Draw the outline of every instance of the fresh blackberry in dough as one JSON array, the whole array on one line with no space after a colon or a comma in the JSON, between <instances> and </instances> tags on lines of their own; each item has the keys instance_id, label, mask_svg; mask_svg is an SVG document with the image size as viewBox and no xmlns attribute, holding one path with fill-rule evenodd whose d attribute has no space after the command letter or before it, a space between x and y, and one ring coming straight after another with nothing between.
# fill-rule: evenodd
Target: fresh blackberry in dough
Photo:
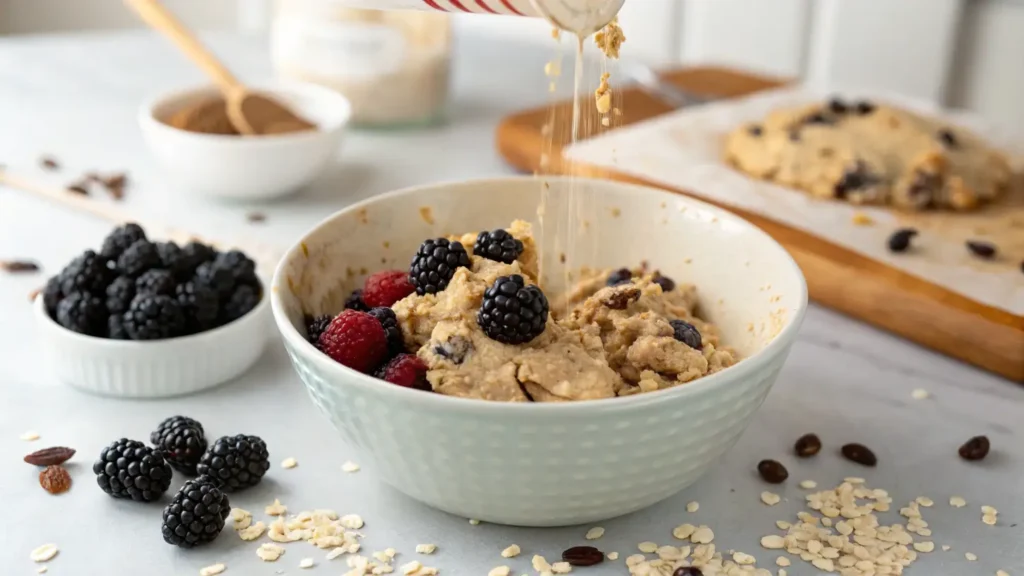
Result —
<instances>
[{"instance_id":1,"label":"fresh blackberry in dough","mask_svg":"<svg viewBox=\"0 0 1024 576\"><path fill-rule=\"evenodd\" d=\"M491 260L511 264L523 253L524 248L523 242L513 237L510 233L503 229L498 229L488 232L481 232L477 237L473 250L474 255Z\"/></svg>"},{"instance_id":2,"label":"fresh blackberry in dough","mask_svg":"<svg viewBox=\"0 0 1024 576\"><path fill-rule=\"evenodd\" d=\"M627 268L620 268L609 275L606 281L606 286L617 286L631 281L633 276L632 271Z\"/></svg>"},{"instance_id":3,"label":"fresh blackberry in dough","mask_svg":"<svg viewBox=\"0 0 1024 576\"><path fill-rule=\"evenodd\" d=\"M520 275L498 277L494 283L485 293L481 307L478 313L478 323L490 339L507 344L522 344L530 341L543 333L549 313L549 305L546 297L538 286L525 284L524 278Z\"/></svg>"},{"instance_id":4,"label":"fresh blackberry in dough","mask_svg":"<svg viewBox=\"0 0 1024 576\"><path fill-rule=\"evenodd\" d=\"M471 264L469 257L463 245L459 242L453 242L443 238L439 238L425 241L420 247L413 259L410 269L410 280L420 295L437 293L445 289L459 267L469 268Z\"/></svg>"},{"instance_id":5,"label":"fresh blackberry in dough","mask_svg":"<svg viewBox=\"0 0 1024 576\"><path fill-rule=\"evenodd\" d=\"M396 316L394 312L391 308L381 307L371 309L368 313L379 321L385 333L387 340L389 356L393 356L405 351L403 336Z\"/></svg>"},{"instance_id":6,"label":"fresh blackberry in dough","mask_svg":"<svg viewBox=\"0 0 1024 576\"><path fill-rule=\"evenodd\" d=\"M698 350L702 350L702 336L695 326L682 320L671 320L670 323L674 331L674 338L692 348Z\"/></svg>"}]
</instances>

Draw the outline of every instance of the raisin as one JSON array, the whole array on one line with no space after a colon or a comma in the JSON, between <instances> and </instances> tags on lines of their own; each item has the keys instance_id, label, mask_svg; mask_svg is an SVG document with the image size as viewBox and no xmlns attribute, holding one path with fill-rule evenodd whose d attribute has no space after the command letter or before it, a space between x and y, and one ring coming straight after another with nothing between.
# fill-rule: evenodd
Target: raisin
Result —
<instances>
[{"instance_id":1,"label":"raisin","mask_svg":"<svg viewBox=\"0 0 1024 576\"><path fill-rule=\"evenodd\" d=\"M971 461L983 460L988 454L990 450L990 442L987 436L977 436L972 438L960 447L958 452L961 458Z\"/></svg>"},{"instance_id":2,"label":"raisin","mask_svg":"<svg viewBox=\"0 0 1024 576\"><path fill-rule=\"evenodd\" d=\"M966 242L966 246L974 255L984 259L991 259L996 255L997 249L993 244L985 242L970 240Z\"/></svg>"},{"instance_id":3,"label":"raisin","mask_svg":"<svg viewBox=\"0 0 1024 576\"><path fill-rule=\"evenodd\" d=\"M910 246L911 239L918 234L917 230L912 228L903 228L893 233L888 240L888 246L890 251L896 253L905 252Z\"/></svg>"},{"instance_id":4,"label":"raisin","mask_svg":"<svg viewBox=\"0 0 1024 576\"><path fill-rule=\"evenodd\" d=\"M851 461L865 466L872 467L876 466L877 462L877 458L871 450L862 444L852 443L842 446L841 451L842 455L847 459Z\"/></svg>"},{"instance_id":5,"label":"raisin","mask_svg":"<svg viewBox=\"0 0 1024 576\"><path fill-rule=\"evenodd\" d=\"M800 437L795 443L794 448L796 455L802 458L805 458L813 456L819 453L822 447L821 439L815 433L809 433Z\"/></svg>"},{"instance_id":6,"label":"raisin","mask_svg":"<svg viewBox=\"0 0 1024 576\"><path fill-rule=\"evenodd\" d=\"M568 549L562 552L562 560L573 566L583 567L596 565L604 561L604 554L596 548L589 546L577 546Z\"/></svg>"},{"instance_id":7,"label":"raisin","mask_svg":"<svg viewBox=\"0 0 1024 576\"><path fill-rule=\"evenodd\" d=\"M757 468L760 475L767 482L773 484L779 484L785 481L788 477L788 471L782 464L774 460L766 459L758 463Z\"/></svg>"},{"instance_id":8,"label":"raisin","mask_svg":"<svg viewBox=\"0 0 1024 576\"><path fill-rule=\"evenodd\" d=\"M39 477L40 485L48 492L55 495L60 494L69 490L71 486L71 478L66 469L59 465L50 465L40 472Z\"/></svg>"}]
</instances>

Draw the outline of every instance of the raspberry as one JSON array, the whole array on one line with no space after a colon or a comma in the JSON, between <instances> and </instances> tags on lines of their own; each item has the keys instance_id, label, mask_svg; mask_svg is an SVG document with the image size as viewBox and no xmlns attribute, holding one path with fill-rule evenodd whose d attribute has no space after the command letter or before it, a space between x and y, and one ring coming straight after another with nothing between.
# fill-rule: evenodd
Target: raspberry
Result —
<instances>
[{"instance_id":1,"label":"raspberry","mask_svg":"<svg viewBox=\"0 0 1024 576\"><path fill-rule=\"evenodd\" d=\"M510 264L520 256L524 249L524 244L504 229L497 229L490 232L480 232L477 238L473 250L474 255L495 261Z\"/></svg>"},{"instance_id":2,"label":"raspberry","mask_svg":"<svg viewBox=\"0 0 1024 576\"><path fill-rule=\"evenodd\" d=\"M702 350L702 337L699 331L693 325L681 320L671 320L670 323L674 331L674 338L692 348L698 350Z\"/></svg>"},{"instance_id":3,"label":"raspberry","mask_svg":"<svg viewBox=\"0 0 1024 576\"><path fill-rule=\"evenodd\" d=\"M117 269L122 274L133 277L137 277L149 269L159 267L161 264L160 256L155 245L147 240L138 240L126 249L117 259Z\"/></svg>"},{"instance_id":4,"label":"raspberry","mask_svg":"<svg viewBox=\"0 0 1024 576\"><path fill-rule=\"evenodd\" d=\"M136 294L165 295L173 295L176 284L172 275L169 271L162 269L150 269L138 277L135 282Z\"/></svg>"},{"instance_id":5,"label":"raspberry","mask_svg":"<svg viewBox=\"0 0 1024 576\"><path fill-rule=\"evenodd\" d=\"M305 317L306 331L306 336L307 340L316 347L319 347L319 341L320 337L330 324L334 317L330 315L321 315L316 317L308 316Z\"/></svg>"},{"instance_id":6,"label":"raspberry","mask_svg":"<svg viewBox=\"0 0 1024 576\"><path fill-rule=\"evenodd\" d=\"M75 292L61 300L57 307L56 318L59 324L68 329L79 333L94 336L104 336L107 330L106 324L107 312L102 300L87 293Z\"/></svg>"},{"instance_id":7,"label":"raspberry","mask_svg":"<svg viewBox=\"0 0 1024 576\"><path fill-rule=\"evenodd\" d=\"M525 284L524 278L519 274L498 277L485 293L477 320L479 325L490 339L507 344L521 344L529 342L541 334L545 329L549 313L548 300L538 286Z\"/></svg>"},{"instance_id":8,"label":"raspberry","mask_svg":"<svg viewBox=\"0 0 1024 576\"><path fill-rule=\"evenodd\" d=\"M411 354L404 353L397 356L376 371L374 376L378 378L403 387L426 391L433 391L426 378L427 366L421 359Z\"/></svg>"},{"instance_id":9,"label":"raspberry","mask_svg":"<svg viewBox=\"0 0 1024 576\"><path fill-rule=\"evenodd\" d=\"M396 316L392 309L384 307L379 307L370 310L368 313L376 318L380 323L385 332L388 344L389 354L395 355L405 351L403 336Z\"/></svg>"},{"instance_id":10,"label":"raspberry","mask_svg":"<svg viewBox=\"0 0 1024 576\"><path fill-rule=\"evenodd\" d=\"M470 267L471 263L463 245L459 242L452 242L444 238L423 241L410 266L410 280L420 295L437 293L445 289L459 267Z\"/></svg>"},{"instance_id":11,"label":"raspberry","mask_svg":"<svg viewBox=\"0 0 1024 576\"><path fill-rule=\"evenodd\" d=\"M389 307L398 301L413 293L415 288L410 281L408 273L396 270L375 273L367 278L362 293L362 300L369 308Z\"/></svg>"},{"instance_id":12,"label":"raspberry","mask_svg":"<svg viewBox=\"0 0 1024 576\"><path fill-rule=\"evenodd\" d=\"M632 277L632 272L626 268L620 268L609 275L606 281L606 286L615 286L626 283L631 281Z\"/></svg>"},{"instance_id":13,"label":"raspberry","mask_svg":"<svg viewBox=\"0 0 1024 576\"><path fill-rule=\"evenodd\" d=\"M366 312L370 309L362 300L362 289L356 289L346 299L344 306L345 309L349 309Z\"/></svg>"},{"instance_id":14,"label":"raspberry","mask_svg":"<svg viewBox=\"0 0 1024 576\"><path fill-rule=\"evenodd\" d=\"M334 360L352 369L367 373L381 363L387 357L387 340L385 332L379 321L368 313L351 310L345 310L334 319L320 337L319 348Z\"/></svg>"},{"instance_id":15,"label":"raspberry","mask_svg":"<svg viewBox=\"0 0 1024 576\"><path fill-rule=\"evenodd\" d=\"M128 223L114 229L104 240L100 253L104 257L109 260L116 260L126 249L137 241L147 239L144 230L138 225L134 223Z\"/></svg>"},{"instance_id":16,"label":"raspberry","mask_svg":"<svg viewBox=\"0 0 1024 576\"><path fill-rule=\"evenodd\" d=\"M106 288L115 275L107 266L107 261L91 250L87 250L77 257L62 270L59 276L60 285L62 293L66 296L76 292L87 292L97 295L103 295Z\"/></svg>"}]
</instances>

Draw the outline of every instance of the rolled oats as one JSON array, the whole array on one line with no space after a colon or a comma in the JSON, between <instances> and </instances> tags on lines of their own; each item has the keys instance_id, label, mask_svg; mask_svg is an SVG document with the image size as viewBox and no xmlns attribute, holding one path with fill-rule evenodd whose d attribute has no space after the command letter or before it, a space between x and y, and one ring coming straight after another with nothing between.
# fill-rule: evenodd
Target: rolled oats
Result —
<instances>
[{"instance_id":1,"label":"rolled oats","mask_svg":"<svg viewBox=\"0 0 1024 576\"><path fill-rule=\"evenodd\" d=\"M513 558L517 556L522 552L519 546L514 543L506 548L500 553L503 558Z\"/></svg>"},{"instance_id":2,"label":"rolled oats","mask_svg":"<svg viewBox=\"0 0 1024 576\"><path fill-rule=\"evenodd\" d=\"M33 431L27 431L19 436L20 440L27 441L33 441L37 440L41 437L37 432Z\"/></svg>"},{"instance_id":3,"label":"rolled oats","mask_svg":"<svg viewBox=\"0 0 1024 576\"><path fill-rule=\"evenodd\" d=\"M965 552L965 559L972 562L977 560L979 558L973 553L969 552Z\"/></svg>"},{"instance_id":4,"label":"rolled oats","mask_svg":"<svg viewBox=\"0 0 1024 576\"><path fill-rule=\"evenodd\" d=\"M343 554L347 553L345 549L341 547L339 547L331 550L326 554L325 559L328 560L332 560L342 555Z\"/></svg>"},{"instance_id":5,"label":"rolled oats","mask_svg":"<svg viewBox=\"0 0 1024 576\"><path fill-rule=\"evenodd\" d=\"M422 564L418 561L414 560L400 567L400 571L405 575L413 574L419 571L423 568Z\"/></svg>"},{"instance_id":6,"label":"rolled oats","mask_svg":"<svg viewBox=\"0 0 1024 576\"><path fill-rule=\"evenodd\" d=\"M735 552L733 555L733 559L737 564L742 565L752 565L756 563L756 559L752 556L741 552Z\"/></svg>"},{"instance_id":7,"label":"rolled oats","mask_svg":"<svg viewBox=\"0 0 1024 576\"><path fill-rule=\"evenodd\" d=\"M804 480L799 483L799 487L806 489L814 489L817 487L817 483L812 480Z\"/></svg>"},{"instance_id":8,"label":"rolled oats","mask_svg":"<svg viewBox=\"0 0 1024 576\"><path fill-rule=\"evenodd\" d=\"M314 567L315 563L313 558L303 558L299 564L299 568L306 569Z\"/></svg>"},{"instance_id":9,"label":"rolled oats","mask_svg":"<svg viewBox=\"0 0 1024 576\"><path fill-rule=\"evenodd\" d=\"M256 553L259 558L265 562L275 562L285 553L285 549L277 544L268 543L264 543L257 549Z\"/></svg>"},{"instance_id":10,"label":"rolled oats","mask_svg":"<svg viewBox=\"0 0 1024 576\"><path fill-rule=\"evenodd\" d=\"M620 557L619 556L618 552L612 551L614 552L610 552L606 555L608 559L613 561L618 559Z\"/></svg>"},{"instance_id":11,"label":"rolled oats","mask_svg":"<svg viewBox=\"0 0 1024 576\"><path fill-rule=\"evenodd\" d=\"M58 549L56 545L47 543L49 544L44 544L31 551L30 558L33 562L40 563L49 561L57 555Z\"/></svg>"},{"instance_id":12,"label":"rolled oats","mask_svg":"<svg viewBox=\"0 0 1024 576\"><path fill-rule=\"evenodd\" d=\"M493 568L488 572L488 576L509 576L510 572L510 568L507 566L498 566Z\"/></svg>"},{"instance_id":13,"label":"rolled oats","mask_svg":"<svg viewBox=\"0 0 1024 576\"><path fill-rule=\"evenodd\" d=\"M605 533L605 529L599 526L598 527L594 527L588 530L585 536L585 540L596 540L601 538Z\"/></svg>"},{"instance_id":14,"label":"rolled oats","mask_svg":"<svg viewBox=\"0 0 1024 576\"><path fill-rule=\"evenodd\" d=\"M913 390L911 395L913 399L918 400L922 400L926 399L930 397L930 393L924 389L919 388Z\"/></svg>"},{"instance_id":15,"label":"rolled oats","mask_svg":"<svg viewBox=\"0 0 1024 576\"><path fill-rule=\"evenodd\" d=\"M43 574L47 572L47 566L44 565L42 566L37 567L36 572L38 574Z\"/></svg>"},{"instance_id":16,"label":"rolled oats","mask_svg":"<svg viewBox=\"0 0 1024 576\"><path fill-rule=\"evenodd\" d=\"M935 504L933 500L925 496L920 496L914 500L921 506L926 507L931 507Z\"/></svg>"},{"instance_id":17,"label":"rolled oats","mask_svg":"<svg viewBox=\"0 0 1024 576\"><path fill-rule=\"evenodd\" d=\"M572 565L567 562L557 562L551 565L551 572L555 574L567 574L572 572Z\"/></svg>"},{"instance_id":18,"label":"rolled oats","mask_svg":"<svg viewBox=\"0 0 1024 576\"><path fill-rule=\"evenodd\" d=\"M267 526L261 521L259 521L254 524L246 527L238 531L240 538L245 541L250 541L255 540L262 536Z\"/></svg>"},{"instance_id":19,"label":"rolled oats","mask_svg":"<svg viewBox=\"0 0 1024 576\"><path fill-rule=\"evenodd\" d=\"M532 566L535 571L543 573L544 572L551 572L551 566L544 557L538 555L534 555L531 561Z\"/></svg>"},{"instance_id":20,"label":"rolled oats","mask_svg":"<svg viewBox=\"0 0 1024 576\"><path fill-rule=\"evenodd\" d=\"M699 502L695 501L690 501L686 506L686 511L692 513L698 511L700 507Z\"/></svg>"},{"instance_id":21,"label":"rolled oats","mask_svg":"<svg viewBox=\"0 0 1024 576\"><path fill-rule=\"evenodd\" d=\"M691 524L683 524L673 529L673 537L682 540L689 539L693 535L697 528Z\"/></svg>"},{"instance_id":22,"label":"rolled oats","mask_svg":"<svg viewBox=\"0 0 1024 576\"><path fill-rule=\"evenodd\" d=\"M705 525L701 525L693 532L690 538L690 541L696 544L710 544L714 539L714 533L711 528Z\"/></svg>"},{"instance_id":23,"label":"rolled oats","mask_svg":"<svg viewBox=\"0 0 1024 576\"><path fill-rule=\"evenodd\" d=\"M347 473L352 473L357 472L361 469L359 465L355 463L350 461L346 461L342 466L342 470Z\"/></svg>"},{"instance_id":24,"label":"rolled oats","mask_svg":"<svg viewBox=\"0 0 1024 576\"><path fill-rule=\"evenodd\" d=\"M420 554L429 555L433 554L437 550L437 546L434 544L418 544L415 549L416 552Z\"/></svg>"},{"instance_id":25,"label":"rolled oats","mask_svg":"<svg viewBox=\"0 0 1024 576\"><path fill-rule=\"evenodd\" d=\"M202 568L199 572L200 576L215 576L222 573L226 570L226 566L222 563L218 563Z\"/></svg>"},{"instance_id":26,"label":"rolled oats","mask_svg":"<svg viewBox=\"0 0 1024 576\"><path fill-rule=\"evenodd\" d=\"M982 518L983 523L987 525L993 526L997 524L998 520L997 516L993 515L984 515Z\"/></svg>"},{"instance_id":27,"label":"rolled oats","mask_svg":"<svg viewBox=\"0 0 1024 576\"><path fill-rule=\"evenodd\" d=\"M253 518L251 512L240 508L231 508L230 517L233 523L232 526L237 531L247 528L251 525Z\"/></svg>"},{"instance_id":28,"label":"rolled oats","mask_svg":"<svg viewBox=\"0 0 1024 576\"><path fill-rule=\"evenodd\" d=\"M341 517L340 522L342 526L349 529L353 529L358 530L364 526L364 521L359 515L355 514L349 514Z\"/></svg>"},{"instance_id":29,"label":"rolled oats","mask_svg":"<svg viewBox=\"0 0 1024 576\"><path fill-rule=\"evenodd\" d=\"M996 576L1010 576L1010 574L1006 571L1001 569L996 571Z\"/></svg>"},{"instance_id":30,"label":"rolled oats","mask_svg":"<svg viewBox=\"0 0 1024 576\"><path fill-rule=\"evenodd\" d=\"M476 519L469 519L468 521L470 525L474 525L475 526L480 524L480 520Z\"/></svg>"},{"instance_id":31,"label":"rolled oats","mask_svg":"<svg viewBox=\"0 0 1024 576\"><path fill-rule=\"evenodd\" d=\"M762 537L760 541L761 546L767 549L781 549L785 548L785 540L783 537L776 535L767 535Z\"/></svg>"},{"instance_id":32,"label":"rolled oats","mask_svg":"<svg viewBox=\"0 0 1024 576\"><path fill-rule=\"evenodd\" d=\"M776 557L776 565L780 567L787 567L791 565L790 561L787 557L783 556Z\"/></svg>"},{"instance_id":33,"label":"rolled oats","mask_svg":"<svg viewBox=\"0 0 1024 576\"><path fill-rule=\"evenodd\" d=\"M298 464L296 459L292 457L289 457L282 461L281 466L286 469L290 469L295 468Z\"/></svg>"},{"instance_id":34,"label":"rolled oats","mask_svg":"<svg viewBox=\"0 0 1024 576\"><path fill-rule=\"evenodd\" d=\"M763 491L760 496L761 501L765 504L769 506L773 506L777 504L781 501L781 497L777 494L767 491Z\"/></svg>"},{"instance_id":35,"label":"rolled oats","mask_svg":"<svg viewBox=\"0 0 1024 576\"><path fill-rule=\"evenodd\" d=\"M913 547L916 551L920 552L927 553L934 551L934 543L930 541L914 542Z\"/></svg>"},{"instance_id":36,"label":"rolled oats","mask_svg":"<svg viewBox=\"0 0 1024 576\"><path fill-rule=\"evenodd\" d=\"M967 503L965 499L959 496L952 496L949 500L950 506L958 508L966 506Z\"/></svg>"},{"instance_id":37,"label":"rolled oats","mask_svg":"<svg viewBox=\"0 0 1024 576\"><path fill-rule=\"evenodd\" d=\"M637 546L640 551L646 553L654 553L658 548L658 546L655 542L646 541L638 544Z\"/></svg>"},{"instance_id":38,"label":"rolled oats","mask_svg":"<svg viewBox=\"0 0 1024 576\"><path fill-rule=\"evenodd\" d=\"M273 504L269 505L265 507L265 514L272 516L284 516L287 512L287 507L281 504L278 499L275 499Z\"/></svg>"}]
</instances>

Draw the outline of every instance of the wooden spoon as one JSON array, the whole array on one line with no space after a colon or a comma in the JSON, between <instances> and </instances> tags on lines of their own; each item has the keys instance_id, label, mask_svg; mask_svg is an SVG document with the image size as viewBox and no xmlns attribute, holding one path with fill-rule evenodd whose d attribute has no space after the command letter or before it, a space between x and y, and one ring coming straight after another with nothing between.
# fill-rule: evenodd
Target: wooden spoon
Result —
<instances>
[{"instance_id":1,"label":"wooden spoon","mask_svg":"<svg viewBox=\"0 0 1024 576\"><path fill-rule=\"evenodd\" d=\"M194 35L157 0L125 0L125 4L136 12L143 21L172 40L195 64L201 68L220 90L225 100L228 118L238 133L245 135L267 135L316 129L315 125L297 115L284 105L267 95L253 92L246 87L207 49L202 45Z\"/></svg>"}]
</instances>

